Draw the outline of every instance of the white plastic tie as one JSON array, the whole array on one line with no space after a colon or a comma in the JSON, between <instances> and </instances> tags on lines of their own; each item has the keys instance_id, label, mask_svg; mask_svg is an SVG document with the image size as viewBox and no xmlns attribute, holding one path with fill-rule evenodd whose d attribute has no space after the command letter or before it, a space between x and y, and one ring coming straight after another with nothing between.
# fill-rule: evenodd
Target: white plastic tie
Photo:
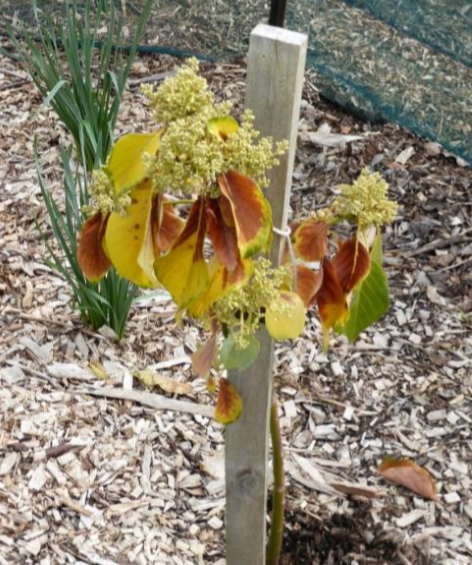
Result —
<instances>
[{"instance_id":1,"label":"white plastic tie","mask_svg":"<svg viewBox=\"0 0 472 565\"><path fill-rule=\"evenodd\" d=\"M297 278L296 259L291 238L292 231L288 225L285 229L276 228L278 227L273 226L273 232L286 240L293 269L293 288L296 293L297 289Z\"/></svg>"}]
</instances>

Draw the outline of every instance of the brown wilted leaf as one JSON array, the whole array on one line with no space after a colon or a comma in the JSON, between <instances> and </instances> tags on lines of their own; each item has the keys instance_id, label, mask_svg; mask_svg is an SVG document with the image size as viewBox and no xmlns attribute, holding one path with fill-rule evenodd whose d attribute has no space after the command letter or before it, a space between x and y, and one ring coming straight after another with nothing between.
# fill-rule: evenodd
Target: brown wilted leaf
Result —
<instances>
[{"instance_id":1,"label":"brown wilted leaf","mask_svg":"<svg viewBox=\"0 0 472 565\"><path fill-rule=\"evenodd\" d=\"M209 339L192 354L192 366L195 372L201 377L205 377L209 374L217 355L217 328L215 328Z\"/></svg>"},{"instance_id":2,"label":"brown wilted leaf","mask_svg":"<svg viewBox=\"0 0 472 565\"><path fill-rule=\"evenodd\" d=\"M241 415L243 406L241 397L229 380L222 377L219 381L219 390L217 403L215 413L215 419L219 422L226 425L237 421Z\"/></svg>"},{"instance_id":3,"label":"brown wilted leaf","mask_svg":"<svg viewBox=\"0 0 472 565\"><path fill-rule=\"evenodd\" d=\"M434 499L436 496L436 488L434 480L426 469L407 459L401 460L386 458L382 462L377 471L382 477L394 483L402 485L426 499Z\"/></svg>"}]
</instances>

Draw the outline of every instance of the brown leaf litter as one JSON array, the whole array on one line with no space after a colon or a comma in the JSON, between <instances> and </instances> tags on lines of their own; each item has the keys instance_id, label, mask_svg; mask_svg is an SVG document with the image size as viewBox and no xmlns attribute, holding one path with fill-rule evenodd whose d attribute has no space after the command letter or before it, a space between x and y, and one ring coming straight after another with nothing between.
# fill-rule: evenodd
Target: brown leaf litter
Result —
<instances>
[{"instance_id":1,"label":"brown leaf litter","mask_svg":"<svg viewBox=\"0 0 472 565\"><path fill-rule=\"evenodd\" d=\"M309 74L305 86L291 205L294 220L330 201L340 184L351 182L365 165L382 172L401 211L384 238L392 298L389 314L351 346L342 337L333 338L329 352L323 353L319 320L314 312L301 338L292 344L278 347L275 371L288 473L285 563L398 563L469 564L472 559L472 487L470 478L472 409L471 371L472 227L471 171L430 143L390 124L377 126L361 122L322 100ZM175 309L165 296L134 305L126 339L118 344L107 330L96 332L83 328L63 279L43 263L46 253L34 219L51 235L34 170L33 134L39 134L43 172L59 199L61 195L60 147L71 142L49 109L30 122L41 101L23 72L2 58L0 80L0 564L96 563L101 564L224 564L224 533L223 428L212 419L212 402L204 381L191 373L190 359L203 335L189 323L180 328L173 323ZM429 502L378 477L375 470L384 456L409 459L426 468L436 482L438 497ZM231 99L241 109L246 68L238 64L207 65L203 69L219 99ZM119 131L144 130L149 115L138 89L128 91L122 109ZM132 374L148 369L183 386L177 399L166 387L146 390ZM138 78L166 73L180 63L167 57L141 57ZM98 362L107 378L101 381L88 367Z\"/></svg>"}]
</instances>

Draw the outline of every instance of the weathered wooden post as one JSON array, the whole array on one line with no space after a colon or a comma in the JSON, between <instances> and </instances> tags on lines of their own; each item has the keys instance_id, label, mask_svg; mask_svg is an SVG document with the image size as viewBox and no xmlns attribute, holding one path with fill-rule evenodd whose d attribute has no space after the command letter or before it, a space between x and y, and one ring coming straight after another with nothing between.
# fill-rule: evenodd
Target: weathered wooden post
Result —
<instances>
[{"instance_id":1,"label":"weathered wooden post","mask_svg":"<svg viewBox=\"0 0 472 565\"><path fill-rule=\"evenodd\" d=\"M261 347L257 361L244 372L230 371L229 378L243 398L243 414L239 421L228 426L226 433L226 501L227 565L266 565L266 525L267 477L269 437L269 418L272 390L273 358L274 351L273 342L264 330L260 336ZM289 151L269 174L270 184L266 194L272 206L274 226L283 231L286 227L296 142L306 54L307 39L305 35L261 24L256 27L251 34L248 62L246 106L255 113L255 127L264 136L272 136L274 141L289 140ZM276 266L280 262L283 240L276 234L271 259Z\"/></svg>"}]
</instances>

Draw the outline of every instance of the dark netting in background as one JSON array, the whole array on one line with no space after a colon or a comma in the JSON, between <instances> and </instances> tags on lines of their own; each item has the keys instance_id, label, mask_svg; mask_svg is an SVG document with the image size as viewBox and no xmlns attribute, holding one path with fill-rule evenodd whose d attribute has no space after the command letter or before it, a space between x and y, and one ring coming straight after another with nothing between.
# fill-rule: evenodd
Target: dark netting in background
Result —
<instances>
[{"instance_id":1,"label":"dark netting in background","mask_svg":"<svg viewBox=\"0 0 472 565\"><path fill-rule=\"evenodd\" d=\"M309 34L308 65L315 71L317 84L325 96L355 112L361 112L369 118L390 120L437 141L472 164L472 2L464 0L287 0L286 27ZM141 50L161 53L202 55L214 59L245 55L250 32L257 23L267 22L270 0L155 0ZM13 20L35 23L29 0L1 0L0 27ZM126 21L131 33L139 15L143 0L116 0L117 9L126 8ZM65 4L52 0L36 0L41 9L49 7L59 13Z\"/></svg>"}]
</instances>

